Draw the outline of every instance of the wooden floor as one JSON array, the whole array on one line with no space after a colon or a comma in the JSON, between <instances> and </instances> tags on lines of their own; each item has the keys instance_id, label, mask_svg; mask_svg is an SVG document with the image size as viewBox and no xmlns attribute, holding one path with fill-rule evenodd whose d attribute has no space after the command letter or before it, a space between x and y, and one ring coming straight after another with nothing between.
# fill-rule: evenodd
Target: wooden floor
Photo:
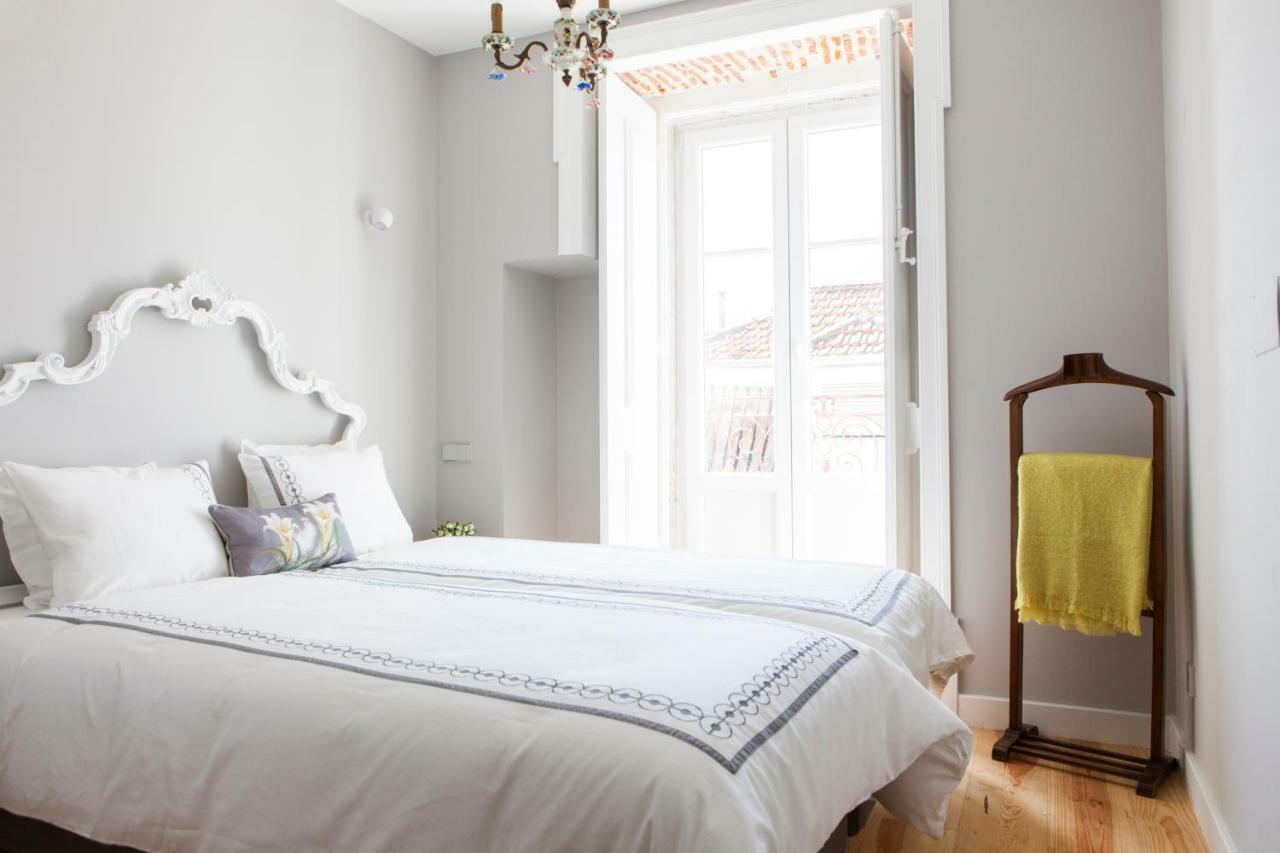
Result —
<instances>
[{"instance_id":1,"label":"wooden floor","mask_svg":"<svg viewBox=\"0 0 1280 853\"><path fill-rule=\"evenodd\" d=\"M1157 800L1136 797L1132 784L1084 770L1020 760L1006 764L991 759L991 749L998 732L976 728L974 756L965 780L952 796L944 837L937 841L927 838L877 807L868 826L851 841L847 853L895 853L901 851L993 852L998 851L1049 851L1067 853L1120 853L1158 851L1189 853L1208 851L1191 809L1181 769L1161 786Z\"/></svg>"}]
</instances>

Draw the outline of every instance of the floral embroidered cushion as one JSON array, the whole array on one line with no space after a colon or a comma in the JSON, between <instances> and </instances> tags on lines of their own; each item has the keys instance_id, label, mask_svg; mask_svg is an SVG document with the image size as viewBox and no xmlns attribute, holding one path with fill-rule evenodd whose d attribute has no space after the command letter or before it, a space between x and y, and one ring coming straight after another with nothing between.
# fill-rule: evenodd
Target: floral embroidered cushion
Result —
<instances>
[{"instance_id":1,"label":"floral embroidered cushion","mask_svg":"<svg viewBox=\"0 0 1280 853\"><path fill-rule=\"evenodd\" d=\"M240 508L217 505L209 506L209 512L224 543L233 576L244 577L296 570L312 570L355 559L355 553L346 527L339 512L335 495L331 493L316 499L290 506L271 509Z\"/></svg>"}]
</instances>

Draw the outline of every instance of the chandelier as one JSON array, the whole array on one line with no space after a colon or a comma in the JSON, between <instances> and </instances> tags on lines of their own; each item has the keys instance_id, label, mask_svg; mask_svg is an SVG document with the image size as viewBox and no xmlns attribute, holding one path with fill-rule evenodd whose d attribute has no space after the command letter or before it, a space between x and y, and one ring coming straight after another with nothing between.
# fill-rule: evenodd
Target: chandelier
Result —
<instances>
[{"instance_id":1,"label":"chandelier","mask_svg":"<svg viewBox=\"0 0 1280 853\"><path fill-rule=\"evenodd\" d=\"M598 0L598 7L587 13L585 25L579 25L572 15L576 0L555 0L562 14L552 25L553 44L549 46L541 41L532 41L508 61L504 56L515 48L512 39L503 32L503 4L494 2L491 6L491 32L482 37L482 47L494 54L495 64L487 79L498 81L505 80L509 71L519 70L525 74L533 74L535 69L529 53L535 48L543 49L546 67L558 72L565 87L574 86L588 96L587 107L599 108L598 85L607 72L607 64L615 55L607 45L608 33L620 24L620 15L610 8L610 0Z\"/></svg>"}]
</instances>

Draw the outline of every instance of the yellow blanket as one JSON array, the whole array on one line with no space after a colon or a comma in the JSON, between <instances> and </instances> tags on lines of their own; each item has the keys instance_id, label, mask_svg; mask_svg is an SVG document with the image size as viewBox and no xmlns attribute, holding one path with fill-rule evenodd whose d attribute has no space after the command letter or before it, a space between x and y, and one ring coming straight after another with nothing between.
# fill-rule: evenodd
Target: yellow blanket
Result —
<instances>
[{"instance_id":1,"label":"yellow blanket","mask_svg":"<svg viewBox=\"0 0 1280 853\"><path fill-rule=\"evenodd\" d=\"M1149 458L1104 454L1072 453L1031 453L1018 459L1019 502L1016 605L1020 621L1054 625L1092 635L1141 634L1141 611L1147 600L1151 514L1152 463Z\"/></svg>"}]
</instances>

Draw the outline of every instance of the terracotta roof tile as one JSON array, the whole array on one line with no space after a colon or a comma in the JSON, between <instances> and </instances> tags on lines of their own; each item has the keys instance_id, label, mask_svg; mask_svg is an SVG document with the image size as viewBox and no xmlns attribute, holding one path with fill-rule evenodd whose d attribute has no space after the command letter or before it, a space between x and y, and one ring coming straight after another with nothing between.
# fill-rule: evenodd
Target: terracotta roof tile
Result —
<instances>
[{"instance_id":1,"label":"terracotta roof tile","mask_svg":"<svg viewBox=\"0 0 1280 853\"><path fill-rule=\"evenodd\" d=\"M815 288L810 291L810 322L813 356L824 357L882 353L884 349L884 289L882 283L866 283ZM728 328L709 336L706 340L706 358L713 361L766 359L772 354L773 322L771 316Z\"/></svg>"},{"instance_id":2,"label":"terracotta roof tile","mask_svg":"<svg viewBox=\"0 0 1280 853\"><path fill-rule=\"evenodd\" d=\"M651 99L689 90L744 82L759 78L777 78L782 74L800 73L812 67L851 64L879 59L878 33L876 27L865 27L851 31L823 34L719 54L683 59L618 74L626 85L642 97ZM914 28L912 19L904 19L902 23L908 46L914 45Z\"/></svg>"}]
</instances>

